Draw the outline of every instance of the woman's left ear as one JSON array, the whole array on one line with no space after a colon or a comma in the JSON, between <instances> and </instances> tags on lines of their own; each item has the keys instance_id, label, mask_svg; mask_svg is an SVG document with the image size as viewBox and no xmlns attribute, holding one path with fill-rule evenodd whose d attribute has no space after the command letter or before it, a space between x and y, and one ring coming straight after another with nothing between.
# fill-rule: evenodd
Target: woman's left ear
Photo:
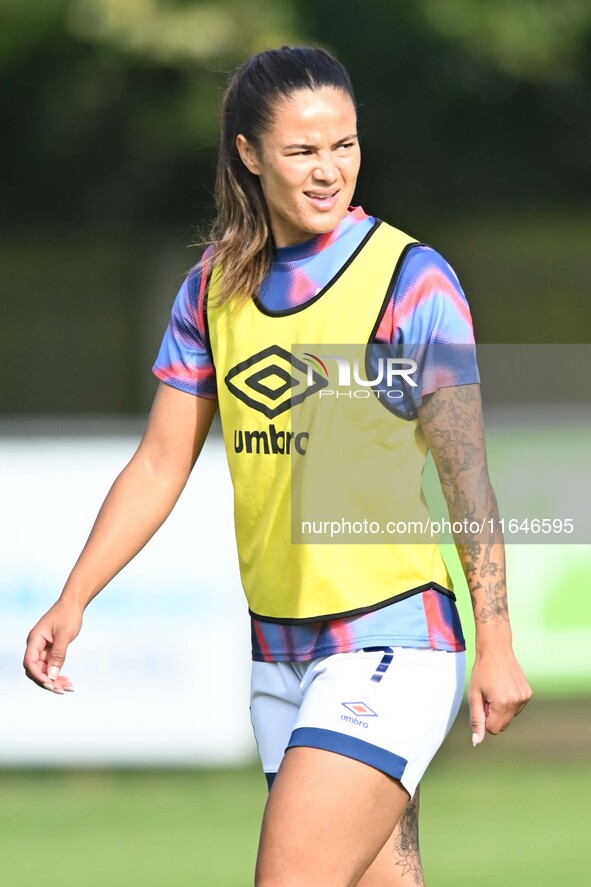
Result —
<instances>
[{"instance_id":1,"label":"woman's left ear","mask_svg":"<svg viewBox=\"0 0 591 887\"><path fill-rule=\"evenodd\" d=\"M242 161L249 171L255 175L260 175L260 166L256 152L252 145L243 134L238 134L236 138L236 146L239 154Z\"/></svg>"}]
</instances>

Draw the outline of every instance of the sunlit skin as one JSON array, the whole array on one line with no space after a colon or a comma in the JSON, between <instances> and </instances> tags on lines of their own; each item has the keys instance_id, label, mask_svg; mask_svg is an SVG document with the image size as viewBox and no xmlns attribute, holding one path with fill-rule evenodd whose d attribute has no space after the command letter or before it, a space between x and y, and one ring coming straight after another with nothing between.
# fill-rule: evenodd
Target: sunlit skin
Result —
<instances>
[{"instance_id":1,"label":"sunlit skin","mask_svg":"<svg viewBox=\"0 0 591 887\"><path fill-rule=\"evenodd\" d=\"M244 164L253 174L258 176L269 211L274 242L277 247L295 246L315 236L333 231L344 217L351 203L359 170L361 154L357 134L357 122L354 104L347 94L332 87L322 87L316 90L300 89L277 102L272 126L255 145L242 134L237 135L236 145Z\"/></svg>"}]
</instances>

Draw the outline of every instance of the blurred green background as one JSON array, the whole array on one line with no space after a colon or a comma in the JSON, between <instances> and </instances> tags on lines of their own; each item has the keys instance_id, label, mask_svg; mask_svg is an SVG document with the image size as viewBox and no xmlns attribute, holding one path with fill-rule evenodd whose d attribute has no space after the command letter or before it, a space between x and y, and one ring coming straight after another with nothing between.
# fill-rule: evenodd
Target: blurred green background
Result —
<instances>
[{"instance_id":1,"label":"blurred green background","mask_svg":"<svg viewBox=\"0 0 591 887\"><path fill-rule=\"evenodd\" d=\"M259 824L266 793L264 775L255 769L215 771L144 771L0 772L0 826L3 846L0 867L3 883L19 887L78 887L79 883L91 887L249 887L252 883ZM590 882L591 848L587 837L591 772L589 757L591 703L587 701L556 701L532 706L503 735L486 738L483 745L472 749L467 713L462 710L446 743L423 779L421 791L420 836L426 883L435 887L496 887L501 883L515 887L588 887Z\"/></svg>"},{"instance_id":2,"label":"blurred green background","mask_svg":"<svg viewBox=\"0 0 591 887\"><path fill-rule=\"evenodd\" d=\"M258 0L254 2L185 0L0 0L0 65L4 136L0 144L4 193L0 208L2 278L0 412L14 414L144 413L156 388L150 372L183 271L198 260L200 233L212 215L217 103L228 72L255 50L284 43L317 42L333 50L351 71L360 107L360 131L364 162L355 200L367 210L438 248L454 266L469 298L480 342L586 342L591 319L590 278L591 100L591 7L586 0L485 3L480 0L418 0L407 4L373 0Z\"/></svg>"},{"instance_id":3,"label":"blurred green background","mask_svg":"<svg viewBox=\"0 0 591 887\"><path fill-rule=\"evenodd\" d=\"M588 343L591 320L591 7L587 1L419 0L405 4L382 0L234 0L0 0L0 85L3 110L1 232L2 294L0 302L0 416L9 419L47 418L145 415L157 385L150 372L182 274L199 258L198 240L212 214L217 104L227 74L253 51L286 43L318 43L332 49L350 69L357 92L364 163L355 203L438 248L456 269L469 299L479 341L493 343ZM11 887L185 885L240 887L251 883L258 823L265 796L263 776L252 771L1 771L0 879ZM591 784L589 687L580 680L556 686L561 696L541 694L505 735L471 749L465 712L425 781L422 814L423 853L429 885L507 885L589 887L591 862L586 830ZM557 577L543 617L550 623L587 629L591 618L586 595L590 566L588 554L573 559L575 574Z\"/></svg>"}]
</instances>

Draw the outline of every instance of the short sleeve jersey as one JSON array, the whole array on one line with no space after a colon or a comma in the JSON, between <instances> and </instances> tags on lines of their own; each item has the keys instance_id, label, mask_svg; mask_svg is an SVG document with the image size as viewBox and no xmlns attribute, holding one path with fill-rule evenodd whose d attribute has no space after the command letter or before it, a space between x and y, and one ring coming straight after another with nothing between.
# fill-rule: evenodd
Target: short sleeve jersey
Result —
<instances>
[{"instance_id":1,"label":"short sleeve jersey","mask_svg":"<svg viewBox=\"0 0 591 887\"><path fill-rule=\"evenodd\" d=\"M409 646L456 651L466 648L454 599L429 588L384 607L362 615L302 624L267 623L252 617L252 657L258 661L299 661L370 646ZM375 335L375 342L396 345L409 343L433 346L474 345L474 337L469 307L455 272L443 257L431 247L419 243L408 248L388 304ZM360 207L352 207L335 230L294 247L274 248L273 264L259 291L259 300L272 311L303 305L332 279L377 221ZM188 274L176 296L167 328L152 372L163 382L195 396L217 399L217 383L215 369L206 339L204 311L205 269L209 255L207 249L200 263ZM414 397L417 407L425 396L443 387L477 383L479 376L472 347L455 361L433 361L420 375L421 385Z\"/></svg>"}]
</instances>

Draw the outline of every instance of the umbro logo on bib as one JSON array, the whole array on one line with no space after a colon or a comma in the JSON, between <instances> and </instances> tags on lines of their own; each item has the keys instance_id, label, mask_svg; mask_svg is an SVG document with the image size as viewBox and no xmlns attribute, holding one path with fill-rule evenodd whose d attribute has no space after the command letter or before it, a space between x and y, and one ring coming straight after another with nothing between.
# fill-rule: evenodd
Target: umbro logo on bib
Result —
<instances>
[{"instance_id":1,"label":"umbro logo on bib","mask_svg":"<svg viewBox=\"0 0 591 887\"><path fill-rule=\"evenodd\" d=\"M225 378L225 382L230 392L244 403L271 419L302 402L308 397L328 385L328 380L317 372L309 365L278 345L271 345L237 364L229 370Z\"/></svg>"}]
</instances>

